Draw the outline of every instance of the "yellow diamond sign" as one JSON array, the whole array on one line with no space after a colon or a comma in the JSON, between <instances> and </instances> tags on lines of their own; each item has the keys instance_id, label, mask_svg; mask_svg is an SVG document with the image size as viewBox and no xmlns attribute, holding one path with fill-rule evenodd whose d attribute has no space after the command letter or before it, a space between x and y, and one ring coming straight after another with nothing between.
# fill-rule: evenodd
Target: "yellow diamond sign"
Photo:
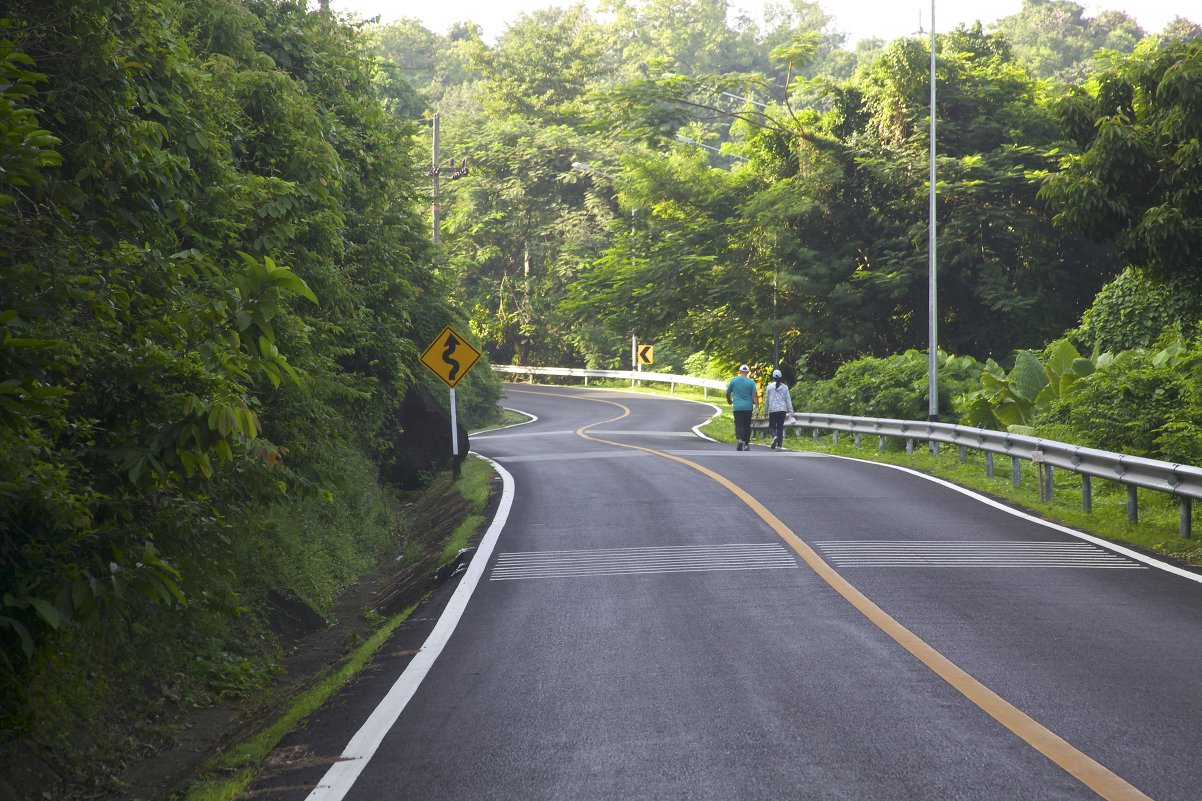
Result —
<instances>
[{"instance_id":1,"label":"yellow diamond sign","mask_svg":"<svg viewBox=\"0 0 1202 801\"><path fill-rule=\"evenodd\" d=\"M482 355L451 327L447 325L421 355L420 361L452 389L456 386Z\"/></svg>"}]
</instances>

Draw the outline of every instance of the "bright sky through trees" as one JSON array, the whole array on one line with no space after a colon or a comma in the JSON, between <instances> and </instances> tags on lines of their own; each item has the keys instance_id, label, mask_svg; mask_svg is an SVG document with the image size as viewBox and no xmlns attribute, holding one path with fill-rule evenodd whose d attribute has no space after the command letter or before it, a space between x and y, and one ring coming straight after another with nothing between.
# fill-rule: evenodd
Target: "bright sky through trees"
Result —
<instances>
[{"instance_id":1,"label":"bright sky through trees","mask_svg":"<svg viewBox=\"0 0 1202 801\"><path fill-rule=\"evenodd\" d=\"M331 0L332 7L339 11L354 12L365 18L379 15L384 23L408 16L419 19L425 27L437 33L443 33L455 22L469 19L481 25L487 40L495 39L519 14L557 5L566 7L571 2L551 0L459 0L455 2L407 2L403 0ZM930 0L826 0L820 4L837 18L839 30L848 34L848 47L861 39L876 36L888 40L913 34L918 30L920 21L923 29L929 31ZM1158 32L1177 15L1202 23L1202 14L1191 0L1087 0L1080 3L1091 16L1103 10L1123 11L1134 18L1148 32ZM979 19L987 26L998 18L1017 13L1022 7L1022 0L936 0L936 25L941 32ZM754 0L733 0L734 13L744 12L758 19L763 4ZM590 9L596 10L597 2L588 2Z\"/></svg>"}]
</instances>

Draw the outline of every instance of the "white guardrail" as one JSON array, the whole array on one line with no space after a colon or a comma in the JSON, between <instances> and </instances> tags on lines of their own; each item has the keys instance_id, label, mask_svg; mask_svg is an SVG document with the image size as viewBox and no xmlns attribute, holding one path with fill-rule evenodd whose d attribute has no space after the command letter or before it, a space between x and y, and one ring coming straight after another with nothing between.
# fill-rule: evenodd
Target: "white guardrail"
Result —
<instances>
[{"instance_id":1,"label":"white guardrail","mask_svg":"<svg viewBox=\"0 0 1202 801\"><path fill-rule=\"evenodd\" d=\"M806 428L816 438L821 430L831 431L837 444L840 432L852 434L858 447L864 434L879 437L879 449L885 449L889 438L905 440L907 452L912 453L914 441L926 442L937 455L941 443L959 447L961 461L965 461L968 448L985 452L987 476L994 475L993 455L1010 456L1012 483L1018 487L1021 477L1021 461L1029 461L1039 466L1041 499L1050 500L1052 492L1054 469L1062 469L1081 475L1082 508L1088 513L1092 508L1092 477L1123 483L1128 489L1127 513L1132 522L1138 522L1138 488L1167 493L1177 497L1180 505L1179 532L1182 537L1192 536L1192 499L1202 498L1202 468L1110 452L1028 436L946 423L796 412L786 416L786 427L799 431ZM651 372L492 365L493 371L500 374L527 376L533 384L535 376L575 377L584 379L601 378L658 383L687 385L724 391L727 383L718 380ZM758 433L767 433L767 419L757 418L751 427Z\"/></svg>"},{"instance_id":2,"label":"white guardrail","mask_svg":"<svg viewBox=\"0 0 1202 801\"><path fill-rule=\"evenodd\" d=\"M492 369L495 373L527 376L533 384L534 376L574 377L583 379L586 386L589 378L631 380L633 386L636 381L669 384L673 392L676 385L698 386L702 388L707 398L710 389L724 391L727 383L719 380L652 372L577 368L512 366L506 365L491 365Z\"/></svg>"}]
</instances>

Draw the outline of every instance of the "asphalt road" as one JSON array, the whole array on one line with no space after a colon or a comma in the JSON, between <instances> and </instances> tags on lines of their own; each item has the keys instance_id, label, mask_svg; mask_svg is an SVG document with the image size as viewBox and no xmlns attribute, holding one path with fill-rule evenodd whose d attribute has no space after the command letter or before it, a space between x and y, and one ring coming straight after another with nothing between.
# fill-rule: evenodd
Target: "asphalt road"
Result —
<instances>
[{"instance_id":1,"label":"asphalt road","mask_svg":"<svg viewBox=\"0 0 1202 801\"><path fill-rule=\"evenodd\" d=\"M472 564L480 578L467 604L449 599L462 617L424 677L402 694L393 682L421 643L404 630L364 676L284 744L295 764L254 796L273 799L807 799L907 801L1135 798L1187 801L1202 799L1202 760L1198 759L1202 695L1202 584L1013 514L943 484L879 464L706 442L691 430L714 412L703 404L605 390L510 386L505 404L537 416L537 422L472 437L472 449L498 462L512 477L511 505L491 551ZM369 716L391 690L394 707L363 759L339 759Z\"/></svg>"}]
</instances>

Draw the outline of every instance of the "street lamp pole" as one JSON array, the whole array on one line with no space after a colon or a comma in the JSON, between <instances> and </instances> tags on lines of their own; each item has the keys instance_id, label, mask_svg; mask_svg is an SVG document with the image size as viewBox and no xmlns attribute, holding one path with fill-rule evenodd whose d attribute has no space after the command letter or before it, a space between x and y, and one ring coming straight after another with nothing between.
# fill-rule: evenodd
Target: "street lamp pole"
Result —
<instances>
[{"instance_id":1,"label":"street lamp pole","mask_svg":"<svg viewBox=\"0 0 1202 801\"><path fill-rule=\"evenodd\" d=\"M937 328L936 230L936 55L935 0L931 1L930 75L929 164L929 233L928 247L929 253L928 276L929 280L928 291L929 335L928 352L928 419L937 421L939 402L937 376L937 351L938 347Z\"/></svg>"}]
</instances>

